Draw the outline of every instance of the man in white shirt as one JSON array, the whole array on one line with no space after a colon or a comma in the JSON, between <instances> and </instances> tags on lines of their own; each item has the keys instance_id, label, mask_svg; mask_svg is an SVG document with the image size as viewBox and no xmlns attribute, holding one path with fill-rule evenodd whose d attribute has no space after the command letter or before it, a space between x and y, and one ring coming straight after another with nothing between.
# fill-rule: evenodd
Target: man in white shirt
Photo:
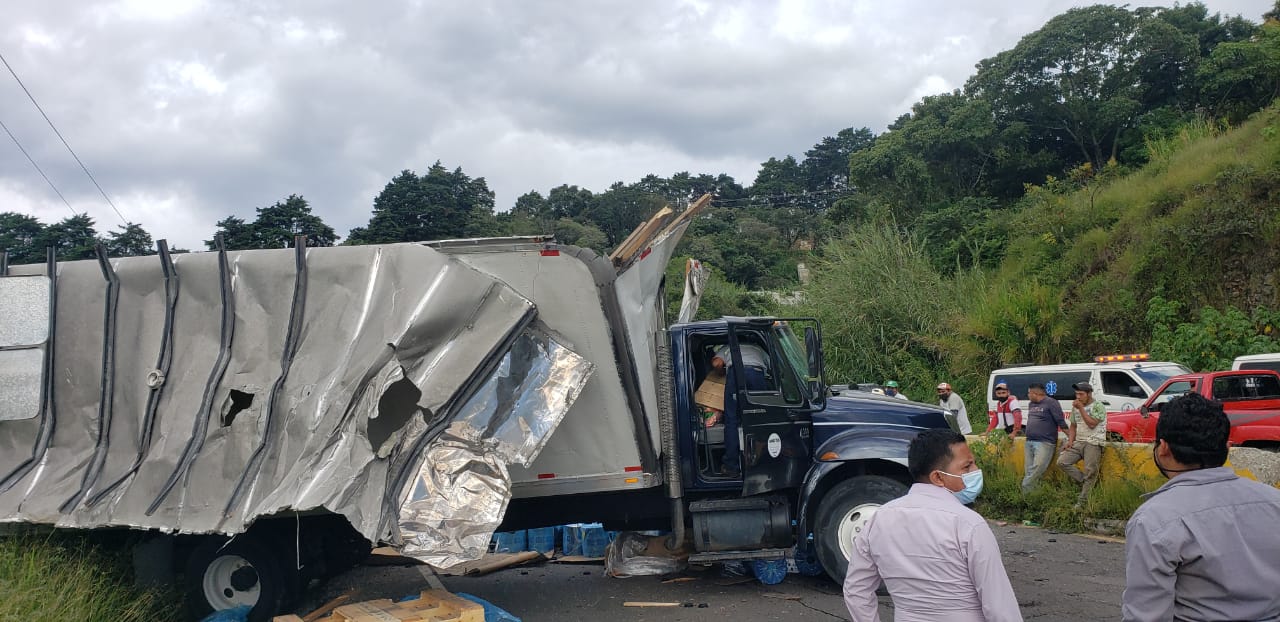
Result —
<instances>
[{"instance_id":1,"label":"man in white shirt","mask_svg":"<svg viewBox=\"0 0 1280 622\"><path fill-rule=\"evenodd\" d=\"M895 622L983 622L1022 621L1019 606L1006 573L994 534L981 516L963 505L972 502L982 488L982 472L976 465L964 437L950 430L932 429L921 433L909 444L908 469L915 482L906 495L883 505L867 522L862 534L855 539L843 588L845 602L854 622L879 622L877 589L882 580L893 600Z\"/></svg>"},{"instance_id":2,"label":"man in white shirt","mask_svg":"<svg viewBox=\"0 0 1280 622\"><path fill-rule=\"evenodd\" d=\"M940 406L950 411L956 416L960 433L966 435L972 434L972 427L968 417L966 406L962 398L957 394L952 391L952 387L948 383L944 382L937 385L937 392Z\"/></svg>"}]
</instances>

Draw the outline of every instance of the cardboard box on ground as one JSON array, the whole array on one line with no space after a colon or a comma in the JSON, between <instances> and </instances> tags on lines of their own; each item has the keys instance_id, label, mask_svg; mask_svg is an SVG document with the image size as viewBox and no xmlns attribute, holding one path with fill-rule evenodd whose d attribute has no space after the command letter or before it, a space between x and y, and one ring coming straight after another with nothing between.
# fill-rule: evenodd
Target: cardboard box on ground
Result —
<instances>
[{"instance_id":1,"label":"cardboard box on ground","mask_svg":"<svg viewBox=\"0 0 1280 622\"><path fill-rule=\"evenodd\" d=\"M726 376L723 370L717 370L711 372L697 388L695 394L695 404L720 411L724 411L724 397Z\"/></svg>"}]
</instances>

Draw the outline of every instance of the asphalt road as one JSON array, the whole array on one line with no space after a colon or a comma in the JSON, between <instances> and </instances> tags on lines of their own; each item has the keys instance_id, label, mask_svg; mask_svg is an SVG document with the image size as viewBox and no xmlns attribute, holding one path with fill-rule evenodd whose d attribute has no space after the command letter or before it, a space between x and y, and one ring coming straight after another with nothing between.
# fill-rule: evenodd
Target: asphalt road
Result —
<instances>
[{"instance_id":1,"label":"asphalt road","mask_svg":"<svg viewBox=\"0 0 1280 622\"><path fill-rule=\"evenodd\" d=\"M604 619L612 622L729 619L770 620L848 620L839 586L826 579L790 575L780 585L764 586L755 581L743 582L722 575L718 567L703 569L693 568L678 575L692 580L663 583L668 577L639 577L619 579L604 576L602 565L545 564L506 569L481 577L440 577L447 590L474 594L503 608L527 622ZM1124 579L1124 546L1119 540L1055 533L1039 528L991 523L1001 545L1004 562L1026 620L1057 621L1118 618ZM298 610L302 615L342 592L355 588L357 599L398 598L429 587L419 567L357 567L314 590ZM632 608L622 606L627 601L692 603L692 607ZM881 620L892 620L892 602L888 596L881 597Z\"/></svg>"}]
</instances>

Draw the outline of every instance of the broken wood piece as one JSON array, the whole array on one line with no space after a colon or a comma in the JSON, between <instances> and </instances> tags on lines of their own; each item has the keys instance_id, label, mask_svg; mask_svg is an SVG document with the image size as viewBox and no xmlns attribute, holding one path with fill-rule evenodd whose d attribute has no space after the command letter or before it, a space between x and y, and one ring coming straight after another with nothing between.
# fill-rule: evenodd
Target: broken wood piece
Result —
<instances>
[{"instance_id":1,"label":"broken wood piece","mask_svg":"<svg viewBox=\"0 0 1280 622\"><path fill-rule=\"evenodd\" d=\"M708 206L711 202L713 198L710 193L706 193L697 199L675 218L659 233L657 237L667 235L682 223L690 220Z\"/></svg>"},{"instance_id":2,"label":"broken wood piece","mask_svg":"<svg viewBox=\"0 0 1280 622\"><path fill-rule=\"evenodd\" d=\"M697 580L697 577L678 577L676 578L668 579L661 582L661 583L666 584L688 582Z\"/></svg>"},{"instance_id":3,"label":"broken wood piece","mask_svg":"<svg viewBox=\"0 0 1280 622\"><path fill-rule=\"evenodd\" d=\"M756 577L739 577L737 578L716 582L716 585L721 586L729 586L738 585L754 581L756 581Z\"/></svg>"},{"instance_id":4,"label":"broken wood piece","mask_svg":"<svg viewBox=\"0 0 1280 622\"><path fill-rule=\"evenodd\" d=\"M623 603L623 607L680 607L682 603L676 602L658 602L636 601L628 601Z\"/></svg>"},{"instance_id":5,"label":"broken wood piece","mask_svg":"<svg viewBox=\"0 0 1280 622\"><path fill-rule=\"evenodd\" d=\"M301 618L301 622L316 622L340 606L344 605L353 598L357 590L351 589L327 602L319 608Z\"/></svg>"},{"instance_id":6,"label":"broken wood piece","mask_svg":"<svg viewBox=\"0 0 1280 622\"><path fill-rule=\"evenodd\" d=\"M303 622L303 618L299 618L297 615L291 614L286 615L277 616L272 619L272 622Z\"/></svg>"},{"instance_id":7,"label":"broken wood piece","mask_svg":"<svg viewBox=\"0 0 1280 622\"><path fill-rule=\"evenodd\" d=\"M556 563L583 564L603 563L606 559L603 557L591 557L576 555L574 556L563 556L555 558L551 562Z\"/></svg>"},{"instance_id":8,"label":"broken wood piece","mask_svg":"<svg viewBox=\"0 0 1280 622\"><path fill-rule=\"evenodd\" d=\"M768 598L796 601L803 600L803 597L799 595L789 594L777 592L766 592L761 595Z\"/></svg>"},{"instance_id":9,"label":"broken wood piece","mask_svg":"<svg viewBox=\"0 0 1280 622\"><path fill-rule=\"evenodd\" d=\"M541 553L532 551L528 551L512 555L508 558L495 560L471 569L467 570L465 574L469 576L480 576L494 571L519 565L541 559L545 559Z\"/></svg>"},{"instance_id":10,"label":"broken wood piece","mask_svg":"<svg viewBox=\"0 0 1280 622\"><path fill-rule=\"evenodd\" d=\"M656 238L658 234L668 223L674 219L675 213L667 206L659 210L649 219L641 225L609 256L615 266L624 267Z\"/></svg>"}]
</instances>

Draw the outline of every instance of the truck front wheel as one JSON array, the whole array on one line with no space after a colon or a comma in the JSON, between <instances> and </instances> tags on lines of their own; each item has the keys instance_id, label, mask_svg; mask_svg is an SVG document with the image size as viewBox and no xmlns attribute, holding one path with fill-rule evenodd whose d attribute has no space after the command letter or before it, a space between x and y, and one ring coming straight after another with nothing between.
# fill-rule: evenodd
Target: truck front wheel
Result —
<instances>
[{"instance_id":1,"label":"truck front wheel","mask_svg":"<svg viewBox=\"0 0 1280 622\"><path fill-rule=\"evenodd\" d=\"M898 481L885 476L868 475L853 478L836 485L822 500L816 516L814 533L818 558L827 574L838 583L843 583L854 541L860 534L871 517L883 504L905 494L909 487Z\"/></svg>"}]
</instances>

